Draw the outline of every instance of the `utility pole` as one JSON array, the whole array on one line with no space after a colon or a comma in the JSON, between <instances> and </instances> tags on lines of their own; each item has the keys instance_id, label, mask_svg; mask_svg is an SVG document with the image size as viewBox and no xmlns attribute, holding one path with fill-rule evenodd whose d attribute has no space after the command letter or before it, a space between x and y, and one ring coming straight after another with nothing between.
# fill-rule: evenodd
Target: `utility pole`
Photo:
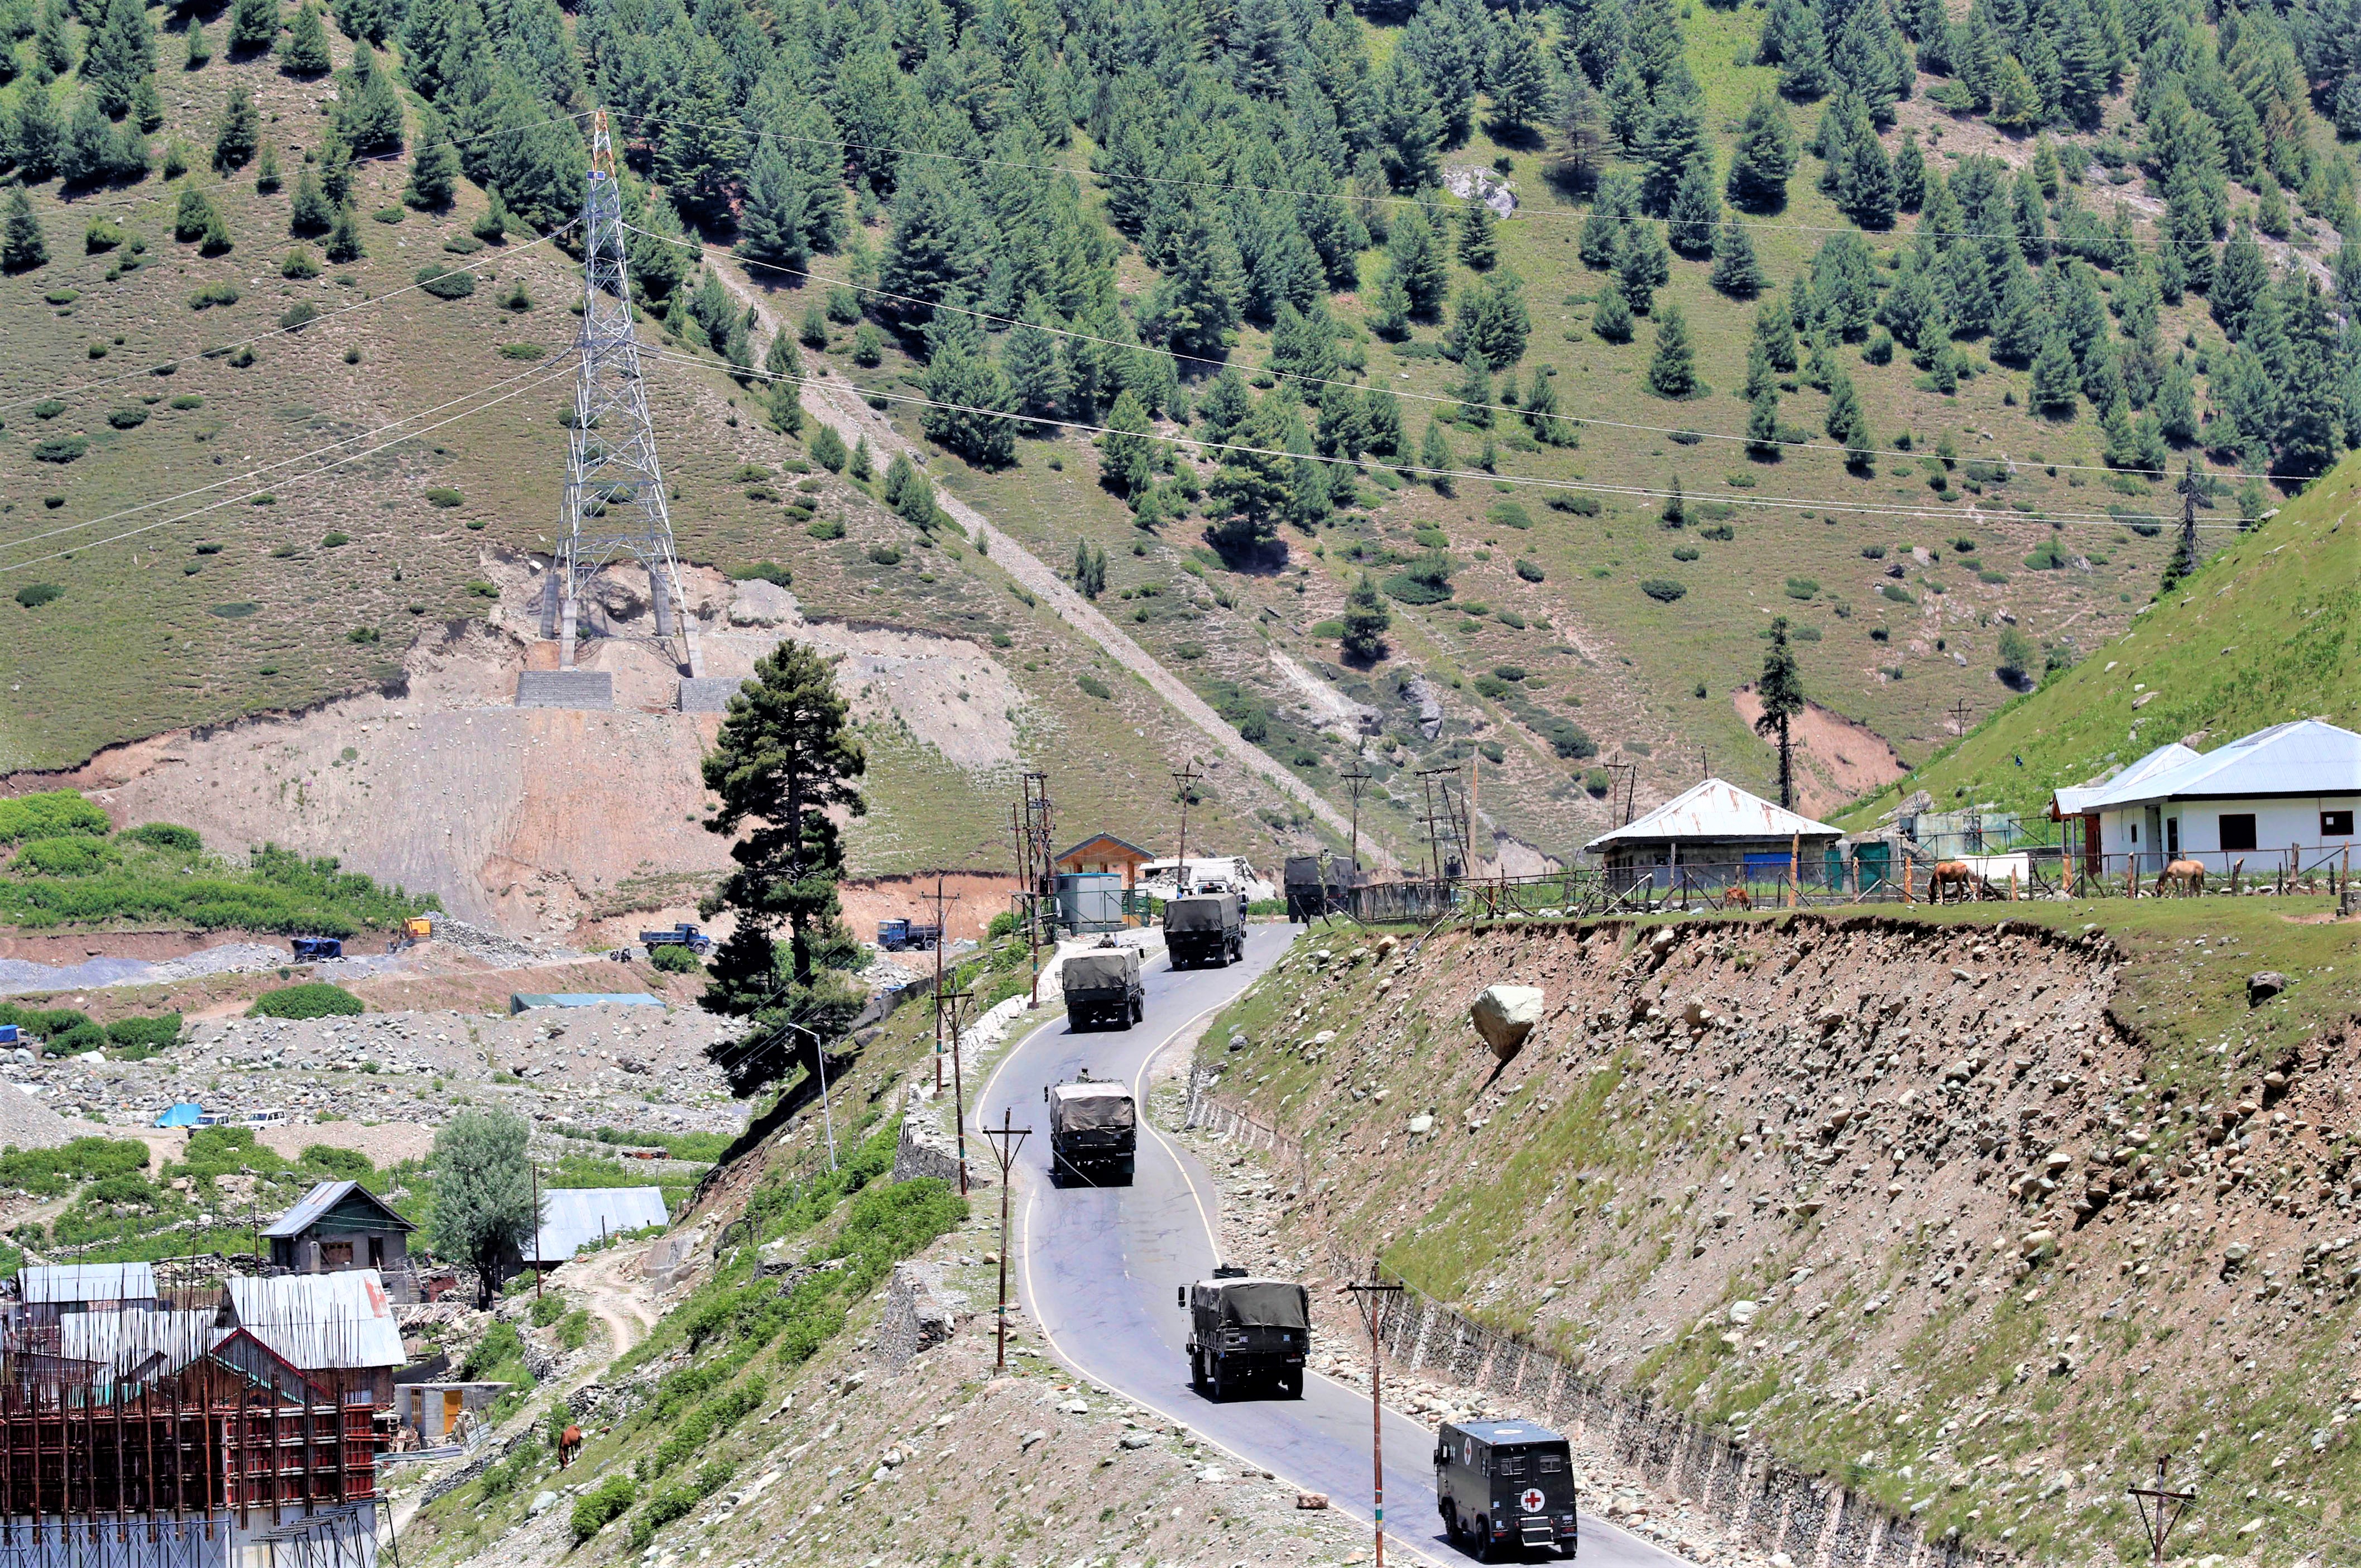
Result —
<instances>
[{"instance_id":1,"label":"utility pole","mask_svg":"<svg viewBox=\"0 0 2361 1568\"><path fill-rule=\"evenodd\" d=\"M2170 1455L2158 1456L2155 1482L2152 1487L2131 1486L2127 1488L2149 1538L2151 1563L2161 1568L2170 1530L2196 1497L2195 1491L2171 1489L2167 1482Z\"/></svg>"},{"instance_id":2,"label":"utility pole","mask_svg":"<svg viewBox=\"0 0 2361 1568\"><path fill-rule=\"evenodd\" d=\"M1343 1288L1353 1296L1370 1332L1370 1355L1375 1568L1384 1568L1385 1552L1382 1452L1381 1352L1380 1329L1386 1302L1404 1292L1403 1285L1383 1283L1377 1261L1373 1259L1369 1281L1347 1283Z\"/></svg>"},{"instance_id":3,"label":"utility pole","mask_svg":"<svg viewBox=\"0 0 2361 1568\"><path fill-rule=\"evenodd\" d=\"M1619 827L1628 825L1632 818L1632 802L1636 785L1637 762L1611 762L1601 764L1602 770L1613 774L1620 773L1626 776L1625 803Z\"/></svg>"},{"instance_id":4,"label":"utility pole","mask_svg":"<svg viewBox=\"0 0 2361 1568\"><path fill-rule=\"evenodd\" d=\"M1172 771L1180 809L1180 841L1179 862L1176 873L1176 895L1184 896L1191 891L1186 850L1187 812L1194 784L1201 775L1192 760L1180 769Z\"/></svg>"},{"instance_id":5,"label":"utility pole","mask_svg":"<svg viewBox=\"0 0 2361 1568\"><path fill-rule=\"evenodd\" d=\"M1020 857L1027 881L1024 898L1032 974L1027 1004L1038 1006L1039 948L1044 913L1054 894L1051 802L1046 790L1047 773L1028 772L1021 776L1023 794Z\"/></svg>"},{"instance_id":6,"label":"utility pole","mask_svg":"<svg viewBox=\"0 0 2361 1568\"><path fill-rule=\"evenodd\" d=\"M938 872L938 889L929 901L935 905L934 959L935 1089L939 1095L943 1087L944 957L947 935L947 907L961 896L945 893L943 873Z\"/></svg>"},{"instance_id":7,"label":"utility pole","mask_svg":"<svg viewBox=\"0 0 2361 1568\"><path fill-rule=\"evenodd\" d=\"M811 1038L814 1049L814 1057L823 1109L824 1128L826 1133L831 1172L838 1168L837 1146L834 1138L826 1070L826 1047L817 1032L806 1026L785 1021L782 1026L806 1035Z\"/></svg>"},{"instance_id":8,"label":"utility pole","mask_svg":"<svg viewBox=\"0 0 2361 1568\"><path fill-rule=\"evenodd\" d=\"M1354 772L1338 775L1348 789L1351 806L1350 861L1355 872L1358 871L1357 850L1357 817L1362 796L1367 784L1373 778L1356 758Z\"/></svg>"},{"instance_id":9,"label":"utility pole","mask_svg":"<svg viewBox=\"0 0 2361 1568\"><path fill-rule=\"evenodd\" d=\"M1968 730L1968 717L1969 707L1963 697L1955 701L1949 711L1956 734L1964 737Z\"/></svg>"},{"instance_id":10,"label":"utility pole","mask_svg":"<svg viewBox=\"0 0 2361 1568\"><path fill-rule=\"evenodd\" d=\"M985 1135L992 1144L1001 1173L1001 1244L998 1253L998 1293L996 1308L996 1373L1005 1372L1007 1280L1011 1172L1017 1149L1032 1129L1013 1127L1013 1113L1004 1108L1004 1123L1001 1128L983 1128Z\"/></svg>"},{"instance_id":11,"label":"utility pole","mask_svg":"<svg viewBox=\"0 0 2361 1568\"><path fill-rule=\"evenodd\" d=\"M950 1012L950 1054L954 1098L955 1136L960 1170L960 1191L963 1199L969 1193L969 1175L964 1139L963 1088L959 1047L960 1016L963 1004L972 1001L972 992L961 991L953 993L946 999Z\"/></svg>"},{"instance_id":12,"label":"utility pole","mask_svg":"<svg viewBox=\"0 0 2361 1568\"><path fill-rule=\"evenodd\" d=\"M528 1161L533 1185L533 1207L535 1227L535 1238L533 1264L535 1276L534 1291L536 1301L542 1297L542 1270L539 1266L538 1234L541 1212L537 1162L532 1160L529 1154Z\"/></svg>"},{"instance_id":13,"label":"utility pole","mask_svg":"<svg viewBox=\"0 0 2361 1568\"><path fill-rule=\"evenodd\" d=\"M2184 474L2175 488L2182 501L2181 530L2178 546L2178 576L2185 577L2194 573L2198 565L2198 545L2196 532L2196 512L2198 504L2204 492L2204 485L2197 475L2192 458L2185 460Z\"/></svg>"}]
</instances>

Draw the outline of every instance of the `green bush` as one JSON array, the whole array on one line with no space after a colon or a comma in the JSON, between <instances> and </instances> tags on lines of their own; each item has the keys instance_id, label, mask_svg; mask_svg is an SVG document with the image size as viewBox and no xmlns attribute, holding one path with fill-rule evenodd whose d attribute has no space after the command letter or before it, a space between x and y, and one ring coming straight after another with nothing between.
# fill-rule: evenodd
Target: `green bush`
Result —
<instances>
[{"instance_id":1,"label":"green bush","mask_svg":"<svg viewBox=\"0 0 2361 1568\"><path fill-rule=\"evenodd\" d=\"M32 455L37 461L57 465L71 464L88 451L88 438L78 435L48 438L38 443L32 448Z\"/></svg>"},{"instance_id":2,"label":"green bush","mask_svg":"<svg viewBox=\"0 0 2361 1568\"><path fill-rule=\"evenodd\" d=\"M559 1321L558 1336L561 1347L567 1352L578 1350L588 1343L592 1326L589 1313L585 1309L576 1309Z\"/></svg>"},{"instance_id":3,"label":"green bush","mask_svg":"<svg viewBox=\"0 0 2361 1568\"><path fill-rule=\"evenodd\" d=\"M701 972L704 965L686 946L672 944L655 948L650 952L649 961L652 967L663 972L684 974Z\"/></svg>"},{"instance_id":4,"label":"green bush","mask_svg":"<svg viewBox=\"0 0 2361 1568\"><path fill-rule=\"evenodd\" d=\"M151 1052L167 1048L177 1043L182 1024L182 1014L176 1012L155 1016L120 1019L107 1025L105 1030L110 1044L125 1051L144 1050Z\"/></svg>"},{"instance_id":5,"label":"green bush","mask_svg":"<svg viewBox=\"0 0 2361 1568\"><path fill-rule=\"evenodd\" d=\"M324 982L306 982L265 992L252 1005L247 1015L298 1020L332 1015L361 1014L366 1009L360 999L340 987Z\"/></svg>"},{"instance_id":6,"label":"green bush","mask_svg":"<svg viewBox=\"0 0 2361 1568\"><path fill-rule=\"evenodd\" d=\"M716 1460L699 1467L693 1480L656 1492L632 1523L629 1551L644 1555L657 1530L664 1525L687 1516L698 1503L726 1486L733 1473L731 1465Z\"/></svg>"},{"instance_id":7,"label":"green bush","mask_svg":"<svg viewBox=\"0 0 2361 1568\"><path fill-rule=\"evenodd\" d=\"M106 417L110 427L119 430L129 430L137 428L148 422L149 415L146 408L134 404L116 408L109 411Z\"/></svg>"},{"instance_id":8,"label":"green bush","mask_svg":"<svg viewBox=\"0 0 2361 1568\"><path fill-rule=\"evenodd\" d=\"M124 840L167 851L193 854L202 851L202 839L197 830L183 826L159 822L140 825L126 830L120 837Z\"/></svg>"},{"instance_id":9,"label":"green bush","mask_svg":"<svg viewBox=\"0 0 2361 1568\"><path fill-rule=\"evenodd\" d=\"M111 823L104 811L72 790L60 790L0 799L0 843L16 843L30 839L51 839L71 835L103 837L111 831Z\"/></svg>"},{"instance_id":10,"label":"green bush","mask_svg":"<svg viewBox=\"0 0 2361 1568\"><path fill-rule=\"evenodd\" d=\"M476 277L470 272L448 268L439 263L430 263L417 271L413 278L418 286L434 297L448 301L470 297L475 291Z\"/></svg>"},{"instance_id":11,"label":"green bush","mask_svg":"<svg viewBox=\"0 0 2361 1568\"><path fill-rule=\"evenodd\" d=\"M423 492L426 499L438 509L454 509L463 504L464 497L458 489L445 487L430 487Z\"/></svg>"},{"instance_id":12,"label":"green bush","mask_svg":"<svg viewBox=\"0 0 2361 1568\"><path fill-rule=\"evenodd\" d=\"M609 1477L598 1486L579 1498L571 1513L570 1527L574 1541L577 1545L593 1538L608 1524L622 1516L631 1507L635 1496L635 1487L628 1476L618 1475Z\"/></svg>"},{"instance_id":13,"label":"green bush","mask_svg":"<svg viewBox=\"0 0 2361 1568\"><path fill-rule=\"evenodd\" d=\"M1640 587L1645 595L1663 603L1670 604L1686 596L1686 586L1675 580L1665 578L1652 578L1642 581Z\"/></svg>"},{"instance_id":14,"label":"green bush","mask_svg":"<svg viewBox=\"0 0 2361 1568\"><path fill-rule=\"evenodd\" d=\"M79 1184L144 1173L149 1154L145 1143L93 1136L78 1138L56 1148L14 1152L0 1156L0 1183L42 1197L60 1196Z\"/></svg>"},{"instance_id":15,"label":"green bush","mask_svg":"<svg viewBox=\"0 0 2361 1568\"><path fill-rule=\"evenodd\" d=\"M233 306L239 302L241 295L237 287L225 281L218 281L205 285L190 297L190 308L199 313L210 308Z\"/></svg>"},{"instance_id":16,"label":"green bush","mask_svg":"<svg viewBox=\"0 0 2361 1568\"><path fill-rule=\"evenodd\" d=\"M768 1387L758 1376L739 1387L721 1393L681 1418L645 1462L649 1476L659 1475L703 1448L709 1441L765 1404Z\"/></svg>"},{"instance_id":17,"label":"green bush","mask_svg":"<svg viewBox=\"0 0 2361 1568\"><path fill-rule=\"evenodd\" d=\"M854 1200L833 1249L827 1255L847 1259L845 1288L854 1294L865 1294L889 1271L894 1262L915 1252L959 1223L967 1214L967 1203L939 1179L915 1179L865 1190Z\"/></svg>"},{"instance_id":18,"label":"green bush","mask_svg":"<svg viewBox=\"0 0 2361 1568\"><path fill-rule=\"evenodd\" d=\"M359 1151L319 1144L304 1146L300 1158L304 1165L324 1170L337 1179L361 1180L376 1173L374 1163Z\"/></svg>"},{"instance_id":19,"label":"green bush","mask_svg":"<svg viewBox=\"0 0 2361 1568\"><path fill-rule=\"evenodd\" d=\"M34 839L23 845L12 868L21 874L25 872L54 876L86 876L103 870L115 858L106 840L84 837Z\"/></svg>"},{"instance_id":20,"label":"green bush","mask_svg":"<svg viewBox=\"0 0 2361 1568\"><path fill-rule=\"evenodd\" d=\"M552 1292L536 1298L529 1314L535 1327L547 1327L564 1316L567 1309L563 1296Z\"/></svg>"},{"instance_id":21,"label":"green bush","mask_svg":"<svg viewBox=\"0 0 2361 1568\"><path fill-rule=\"evenodd\" d=\"M889 544L879 544L871 547L866 554L869 560L877 565L889 566L898 565L903 557L898 549Z\"/></svg>"},{"instance_id":22,"label":"green bush","mask_svg":"<svg viewBox=\"0 0 2361 1568\"><path fill-rule=\"evenodd\" d=\"M1089 696L1101 700L1110 700L1113 695L1111 688L1104 683L1088 673L1076 675L1076 683L1079 688Z\"/></svg>"},{"instance_id":23,"label":"green bush","mask_svg":"<svg viewBox=\"0 0 2361 1568\"><path fill-rule=\"evenodd\" d=\"M1521 557L1515 562L1514 569L1518 578L1528 583L1538 584L1545 580L1544 569L1536 562L1528 557Z\"/></svg>"}]
</instances>

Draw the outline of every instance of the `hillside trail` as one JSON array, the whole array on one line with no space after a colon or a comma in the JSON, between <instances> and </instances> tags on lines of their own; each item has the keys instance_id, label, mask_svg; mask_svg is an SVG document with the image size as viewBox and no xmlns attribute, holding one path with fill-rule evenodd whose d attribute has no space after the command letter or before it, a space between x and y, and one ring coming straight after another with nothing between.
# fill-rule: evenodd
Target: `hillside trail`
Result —
<instances>
[{"instance_id":1,"label":"hillside trail","mask_svg":"<svg viewBox=\"0 0 2361 1568\"><path fill-rule=\"evenodd\" d=\"M1353 828L1346 816L1221 718L1207 703L1015 540L993 527L972 505L938 488L938 498L944 510L975 539L980 549L1076 631L1092 640L1233 758L1299 802L1340 835L1352 835ZM849 444L865 436L875 452L907 454L924 466L928 455L858 398L850 386L812 378L802 388L804 408L834 428ZM759 321L774 333L789 330L755 289L732 269L716 264L713 269L734 296L755 311ZM1390 866L1390 859L1365 835L1360 839L1365 853Z\"/></svg>"},{"instance_id":2,"label":"hillside trail","mask_svg":"<svg viewBox=\"0 0 2361 1568\"><path fill-rule=\"evenodd\" d=\"M609 1360L623 1355L653 1328L659 1316L648 1307L645 1277L636 1272L649 1247L644 1243L633 1246L614 1248L593 1255L578 1277L569 1282L584 1292L588 1311L607 1327L612 1349Z\"/></svg>"}]
</instances>

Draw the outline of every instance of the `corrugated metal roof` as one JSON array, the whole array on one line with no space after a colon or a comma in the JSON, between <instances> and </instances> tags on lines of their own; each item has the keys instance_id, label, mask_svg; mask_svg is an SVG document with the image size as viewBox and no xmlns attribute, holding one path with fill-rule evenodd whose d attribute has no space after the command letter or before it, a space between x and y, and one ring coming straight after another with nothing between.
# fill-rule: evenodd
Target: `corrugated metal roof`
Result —
<instances>
[{"instance_id":1,"label":"corrugated metal roof","mask_svg":"<svg viewBox=\"0 0 2361 1568\"><path fill-rule=\"evenodd\" d=\"M1676 839L1708 841L1744 839L1833 839L1841 837L1841 830L1795 813L1719 779L1709 778L1631 823L1590 840L1584 848L1592 852L1619 842Z\"/></svg>"},{"instance_id":2,"label":"corrugated metal roof","mask_svg":"<svg viewBox=\"0 0 2361 1568\"><path fill-rule=\"evenodd\" d=\"M301 1369L398 1367L406 1364L400 1333L377 1269L364 1268L338 1272L265 1277L232 1276L226 1283L236 1324Z\"/></svg>"},{"instance_id":3,"label":"corrugated metal roof","mask_svg":"<svg viewBox=\"0 0 2361 1568\"><path fill-rule=\"evenodd\" d=\"M2082 785L2060 786L2054 791L2055 810L2059 817L2080 815L2096 808L2092 803L2120 787L2125 787L2178 768L2185 762L2195 759L2201 754L2177 741L2153 751L2104 779Z\"/></svg>"},{"instance_id":4,"label":"corrugated metal roof","mask_svg":"<svg viewBox=\"0 0 2361 1568\"><path fill-rule=\"evenodd\" d=\"M301 1234L340 1203L347 1195L357 1190L371 1204L406 1230L415 1228L373 1193L351 1179L317 1182L297 1203L261 1232L263 1237L290 1238Z\"/></svg>"},{"instance_id":5,"label":"corrugated metal roof","mask_svg":"<svg viewBox=\"0 0 2361 1568\"><path fill-rule=\"evenodd\" d=\"M609 1235L670 1223L661 1188L652 1187L544 1190L543 1221L536 1235L532 1261L553 1264L569 1259L585 1245Z\"/></svg>"},{"instance_id":6,"label":"corrugated metal roof","mask_svg":"<svg viewBox=\"0 0 2361 1568\"><path fill-rule=\"evenodd\" d=\"M2081 798L2079 809L2088 812L2177 798L2249 798L2277 796L2343 796L2361 795L2361 735L2323 721L2307 719L2275 726L2137 776L2122 775Z\"/></svg>"},{"instance_id":7,"label":"corrugated metal roof","mask_svg":"<svg viewBox=\"0 0 2361 1568\"><path fill-rule=\"evenodd\" d=\"M212 1347L226 1332L217 1325L215 1310L71 1313L60 1321L60 1352L65 1359L93 1363L102 1369L102 1380L144 1379L175 1371Z\"/></svg>"},{"instance_id":8,"label":"corrugated metal roof","mask_svg":"<svg viewBox=\"0 0 2361 1568\"><path fill-rule=\"evenodd\" d=\"M17 1276L21 1299L27 1303L76 1303L107 1300L151 1300L157 1296L153 1269L146 1261L100 1264L26 1266Z\"/></svg>"}]
</instances>

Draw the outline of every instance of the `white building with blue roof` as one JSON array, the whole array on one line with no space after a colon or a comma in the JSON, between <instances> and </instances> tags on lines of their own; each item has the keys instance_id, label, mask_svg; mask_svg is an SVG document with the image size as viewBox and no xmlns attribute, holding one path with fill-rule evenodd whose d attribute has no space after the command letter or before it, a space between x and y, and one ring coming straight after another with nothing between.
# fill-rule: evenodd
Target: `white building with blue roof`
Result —
<instances>
[{"instance_id":1,"label":"white building with blue roof","mask_svg":"<svg viewBox=\"0 0 2361 1568\"><path fill-rule=\"evenodd\" d=\"M2315 718L2276 725L2202 753L2180 743L2158 749L2100 783L2057 789L2051 813L2064 824L2081 823L2085 871L2130 867L2150 875L2175 860L2195 861L2218 876L2242 864L2250 875L2286 866L2302 872L2341 864L2356 846L2356 812L2361 809L2361 735Z\"/></svg>"}]
</instances>

